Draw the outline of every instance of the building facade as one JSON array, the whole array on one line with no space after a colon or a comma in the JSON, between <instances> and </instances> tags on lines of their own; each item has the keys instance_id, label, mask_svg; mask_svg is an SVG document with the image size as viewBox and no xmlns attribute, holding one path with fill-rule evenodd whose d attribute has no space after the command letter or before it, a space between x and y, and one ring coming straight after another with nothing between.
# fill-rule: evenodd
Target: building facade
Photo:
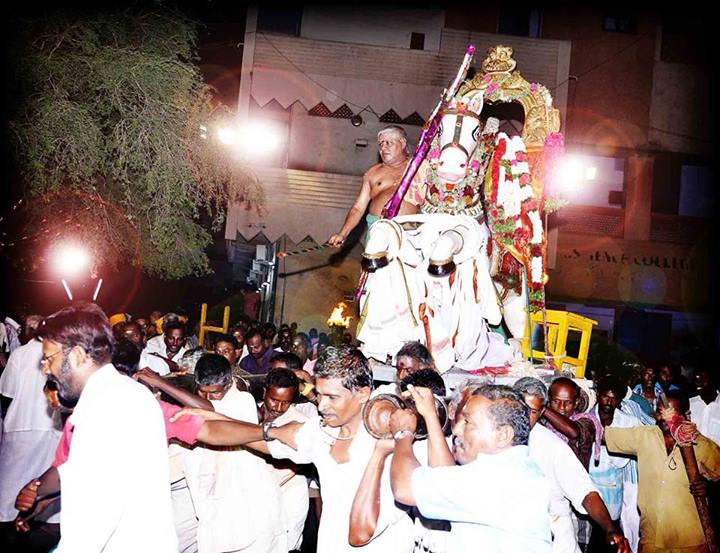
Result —
<instances>
[{"instance_id":1,"label":"building facade","mask_svg":"<svg viewBox=\"0 0 720 553\"><path fill-rule=\"evenodd\" d=\"M388 123L404 126L414 146L421 126L454 73L468 44L477 45L476 67L489 47L499 44L510 45L524 78L547 85L561 114L569 163L561 194L571 203L551 218L548 292L551 303L598 319L600 330L640 350L636 321L646 321L650 333L683 332L697 332L708 323L707 306L712 302L709 216L714 198L710 160L714 145L708 110L711 103L709 76L680 39L684 32L656 13L607 13L597 9L494 9L468 14L459 9L323 7L248 10L238 108L239 125L262 121L280 138L278 150L252 160L251 167L267 194L265 211L261 214L231 207L225 232L230 250L237 252L265 241L284 251L324 243L340 226L358 191L364 171L377 161L376 132ZM273 309L275 321L297 321L301 328L321 327L336 302L351 299L358 278L361 229L356 229L354 246L337 253L326 249L278 260Z\"/></svg>"}]
</instances>

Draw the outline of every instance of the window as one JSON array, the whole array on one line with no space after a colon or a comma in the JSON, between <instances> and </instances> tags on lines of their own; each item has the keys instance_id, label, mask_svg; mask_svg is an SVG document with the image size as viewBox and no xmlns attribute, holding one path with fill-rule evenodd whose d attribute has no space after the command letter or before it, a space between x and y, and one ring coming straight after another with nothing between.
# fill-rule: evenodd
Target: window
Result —
<instances>
[{"instance_id":1,"label":"window","mask_svg":"<svg viewBox=\"0 0 720 553\"><path fill-rule=\"evenodd\" d=\"M542 11L539 9L533 9L520 6L513 6L501 8L498 21L498 33L516 36L522 36L534 38L541 38L542 16Z\"/></svg>"},{"instance_id":2,"label":"window","mask_svg":"<svg viewBox=\"0 0 720 553\"><path fill-rule=\"evenodd\" d=\"M709 217L713 214L714 206L713 174L711 169L703 166L689 165L682 165L680 172L680 189L678 214L682 216L697 217Z\"/></svg>"},{"instance_id":3,"label":"window","mask_svg":"<svg viewBox=\"0 0 720 553\"><path fill-rule=\"evenodd\" d=\"M410 49L417 50L424 50L425 34L423 33L412 32L411 35L410 45Z\"/></svg>"},{"instance_id":4,"label":"window","mask_svg":"<svg viewBox=\"0 0 720 553\"><path fill-rule=\"evenodd\" d=\"M288 34L294 36L300 36L301 23L302 17L302 7L258 7L257 30L277 33Z\"/></svg>"},{"instance_id":5,"label":"window","mask_svg":"<svg viewBox=\"0 0 720 553\"><path fill-rule=\"evenodd\" d=\"M567 200L574 205L620 208L624 202L624 159L584 154L577 155L570 153L566 156L564 164L556 184L560 197Z\"/></svg>"},{"instance_id":6,"label":"window","mask_svg":"<svg viewBox=\"0 0 720 553\"><path fill-rule=\"evenodd\" d=\"M637 17L627 14L610 14L603 17L603 31L635 34L637 31Z\"/></svg>"}]
</instances>

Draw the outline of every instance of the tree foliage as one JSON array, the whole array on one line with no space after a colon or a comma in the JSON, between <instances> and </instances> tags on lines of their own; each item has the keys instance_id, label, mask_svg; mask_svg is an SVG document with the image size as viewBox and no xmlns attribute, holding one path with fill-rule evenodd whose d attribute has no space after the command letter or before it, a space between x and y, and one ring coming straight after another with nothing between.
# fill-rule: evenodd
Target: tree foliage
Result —
<instances>
[{"instance_id":1,"label":"tree foliage","mask_svg":"<svg viewBox=\"0 0 720 553\"><path fill-rule=\"evenodd\" d=\"M206 129L212 119L214 108L211 91L202 79L196 64L196 24L180 15L128 12L80 17L71 20L66 17L28 26L18 60L22 94L20 107L10 126L21 170L28 215L25 235L33 246L22 251L35 257L57 242L72 240L89 249L98 266L138 265L154 276L177 278L210 271L205 249L211 241L210 231L220 229L228 201L244 202L248 208L262 206L262 190Z\"/></svg>"}]
</instances>

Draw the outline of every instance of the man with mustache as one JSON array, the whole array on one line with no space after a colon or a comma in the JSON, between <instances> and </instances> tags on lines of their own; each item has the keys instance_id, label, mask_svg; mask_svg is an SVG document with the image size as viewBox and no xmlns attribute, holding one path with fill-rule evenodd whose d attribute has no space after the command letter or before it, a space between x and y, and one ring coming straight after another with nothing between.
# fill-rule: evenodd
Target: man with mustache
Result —
<instances>
[{"instance_id":1,"label":"man with mustache","mask_svg":"<svg viewBox=\"0 0 720 553\"><path fill-rule=\"evenodd\" d=\"M379 516L374 533L363 546L355 547L349 544L349 520L354 495L369 463L384 462L387 456L366 431L362 421L362 408L369 399L373 381L367 359L358 349L329 347L316 362L315 371L319 416L310 418L305 422L291 422L281 426L266 421L262 426L239 422L205 410L187 409L175 415L174 420L186 414L205 416L207 421L197 439L205 443L218 446L244 445L279 458L288 458L298 464L315 463L322 484L321 493L323 507L318 536L317 553L362 553L409 552L412 548L412 524L405 511L395 505L389 485L389 471L384 471Z\"/></svg>"},{"instance_id":2,"label":"man with mustache","mask_svg":"<svg viewBox=\"0 0 720 553\"><path fill-rule=\"evenodd\" d=\"M720 447L697 431L697 427L686 420L685 414L689 409L688 400L678 389L666 392L668 406L664 407L659 403L655 426L638 426L630 428L618 428L607 426L604 432L604 439L608 450L615 453L637 456L640 473L638 503L640 510L640 553L669 553L673 552L700 553L708 551L700 520L695 507L693 496L705 497L707 492L705 478L717 481L720 477ZM677 446L675 437L683 435L691 441L699 469L703 477L696 481L689 482L680 450ZM681 426L685 427L683 432L677 433Z\"/></svg>"},{"instance_id":3,"label":"man with mustache","mask_svg":"<svg viewBox=\"0 0 720 553\"><path fill-rule=\"evenodd\" d=\"M409 160L409 154L407 140L407 134L402 127L395 125L390 125L377 132L378 148L382 162L372 166L364 175L360 192L354 204L349 211L340 230L328 239L328 244L335 247L341 247L350 233L360 222L367 209L368 211L366 218L368 229L381 217L383 207L396 191ZM417 212L417 206L403 201L399 215L413 214Z\"/></svg>"},{"instance_id":4,"label":"man with mustache","mask_svg":"<svg viewBox=\"0 0 720 553\"><path fill-rule=\"evenodd\" d=\"M5 536L14 531L9 523L14 520L18 512L14 507L15 497L26 482L44 470L50 463L61 434L62 424L58 413L49 408L43 390L46 379L41 370L42 345L34 336L43 318L31 315L26 318L24 327L30 338L26 344L17 348L10 354L7 365L0 378L0 400L4 417L0 421L2 428L0 443L0 522L5 523L0 534L0 550L10 546L2 543ZM54 534L57 541L59 516L53 516L43 525L46 535Z\"/></svg>"},{"instance_id":5,"label":"man with mustache","mask_svg":"<svg viewBox=\"0 0 720 553\"><path fill-rule=\"evenodd\" d=\"M459 408L453 428L454 443L451 453L441 433L431 431L440 425L432 402L415 401L418 409L428 425L428 467L421 466L414 454L412 444L417 423L416 414L409 410L398 410L391 415L390 426L395 438L395 447L391 468L391 481L395 499L405 505L416 506L424 517L451 521L448 551L475 551L481 543L483 550L519 553L549 553L551 549L550 528L547 514L549 507L549 484L539 467L530 458L527 444L530 431L528 408L519 394L507 386L483 385L473 390Z\"/></svg>"},{"instance_id":6,"label":"man with mustache","mask_svg":"<svg viewBox=\"0 0 720 553\"><path fill-rule=\"evenodd\" d=\"M77 304L62 310L47 318L39 330L42 346L41 364L45 375L57 382L59 395L69 403L77 402L73 412L73 437L68 459L58 469L62 485L61 537L56 552L135 551L174 552L177 548L170 495L165 426L160 406L148 389L119 373L111 363L113 336L106 316L97 305ZM102 485L108 474L114 475L111 489ZM140 464L143 470L127 470Z\"/></svg>"}]
</instances>

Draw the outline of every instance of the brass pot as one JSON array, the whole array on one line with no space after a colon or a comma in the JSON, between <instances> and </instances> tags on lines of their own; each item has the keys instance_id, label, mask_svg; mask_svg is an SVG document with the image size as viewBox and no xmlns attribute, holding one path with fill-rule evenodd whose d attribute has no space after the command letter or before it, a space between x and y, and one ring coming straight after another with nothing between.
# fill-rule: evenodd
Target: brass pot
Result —
<instances>
[{"instance_id":1,"label":"brass pot","mask_svg":"<svg viewBox=\"0 0 720 553\"><path fill-rule=\"evenodd\" d=\"M422 439L427 437L427 429L423 417L418 414L415 404L411 397L403 397L393 394L379 394L372 398L365 404L362 414L364 426L370 435L377 439L389 439L393 437L389 426L391 414L399 409L409 409L416 413L417 418L416 439ZM444 398L435 396L436 407L442 428L444 433L449 425L447 403Z\"/></svg>"}]
</instances>

